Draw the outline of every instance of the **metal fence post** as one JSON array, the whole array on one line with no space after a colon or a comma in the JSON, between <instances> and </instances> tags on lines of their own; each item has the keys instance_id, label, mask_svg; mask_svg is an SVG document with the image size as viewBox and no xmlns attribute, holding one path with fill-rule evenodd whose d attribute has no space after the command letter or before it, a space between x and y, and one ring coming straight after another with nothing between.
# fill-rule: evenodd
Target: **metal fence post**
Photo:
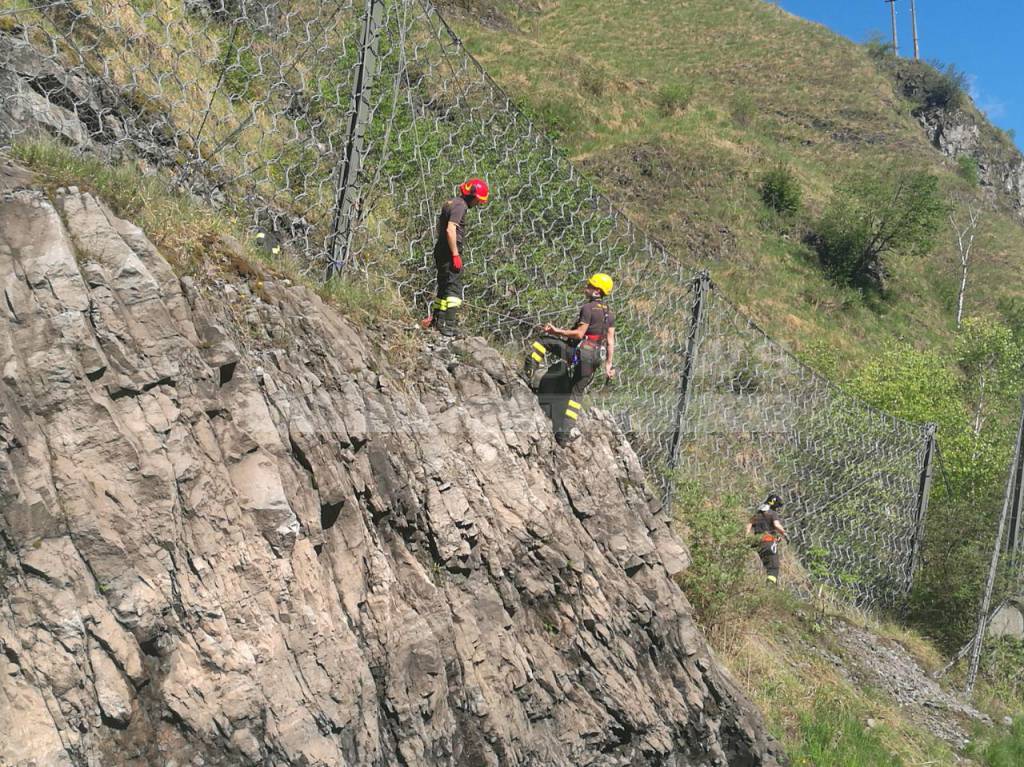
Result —
<instances>
[{"instance_id":1,"label":"metal fence post","mask_svg":"<svg viewBox=\"0 0 1024 767\"><path fill-rule=\"evenodd\" d=\"M1021 512L1024 501L1024 413L1022 413L1022 419L1017 437L1019 458L1012 474L1013 489L1011 497L1011 505L1009 515L1006 550L1010 557L1012 571L1020 565L1019 559L1021 546L1022 526Z\"/></svg>"},{"instance_id":2,"label":"metal fence post","mask_svg":"<svg viewBox=\"0 0 1024 767\"><path fill-rule=\"evenodd\" d=\"M971 654L971 659L965 691L969 696L973 691L980 663L980 658L988 623L989 612L1001 553L1003 536L1014 494L1019 465L1024 457L1024 404L1024 399L1022 399L1022 408L1013 459L1004 496L1004 502L997 529L994 548L984 594L978 615L978 622Z\"/></svg>"},{"instance_id":3,"label":"metal fence post","mask_svg":"<svg viewBox=\"0 0 1024 767\"><path fill-rule=\"evenodd\" d=\"M934 473L934 459L936 447L936 424L927 424L925 431L925 455L920 475L914 533L908 574L912 586L923 541L925 520L929 503Z\"/></svg>"},{"instance_id":4,"label":"metal fence post","mask_svg":"<svg viewBox=\"0 0 1024 767\"><path fill-rule=\"evenodd\" d=\"M363 145L371 117L370 98L378 71L380 38L385 0L366 0L364 24L353 91L353 108L344 158L338 171L337 199L331 231L328 278L336 274L344 268L351 257L350 251L354 227L354 221L358 214L359 187L357 183L363 160Z\"/></svg>"},{"instance_id":5,"label":"metal fence post","mask_svg":"<svg viewBox=\"0 0 1024 767\"><path fill-rule=\"evenodd\" d=\"M706 304L711 283L708 270L702 270L692 281L694 292L690 323L687 336L687 341L674 420L674 428L669 450L668 466L670 474L677 466L682 431L690 394L691 385L695 363L702 338L701 331L707 311ZM669 508L671 504L671 477L666 483L665 500L665 507Z\"/></svg>"}]
</instances>

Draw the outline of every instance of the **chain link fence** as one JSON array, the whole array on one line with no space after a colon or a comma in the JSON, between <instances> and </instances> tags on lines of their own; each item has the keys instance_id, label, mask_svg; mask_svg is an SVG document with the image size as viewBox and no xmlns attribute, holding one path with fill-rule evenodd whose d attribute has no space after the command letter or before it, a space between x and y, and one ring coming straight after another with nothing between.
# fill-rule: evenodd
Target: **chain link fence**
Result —
<instances>
[{"instance_id":1,"label":"chain link fence","mask_svg":"<svg viewBox=\"0 0 1024 767\"><path fill-rule=\"evenodd\" d=\"M434 267L431 254L437 213L458 182L475 175L488 179L493 202L468 214L465 315L469 330L515 346L546 321L572 323L586 276L601 270L614 275L619 382L591 388L588 399L615 414L644 462L668 493L678 480L698 482L710 496L741 492L753 504L771 489L787 498L792 538L812 572L866 605L897 605L910 588L926 499L931 432L870 409L806 368L758 329L694 265L681 263L637 229L601 194L485 73L427 0L70 0L48 3L10 0L0 14L0 142L17 141L29 124L112 158L139 158L174 175L181 185L224 206L269 235L311 274L364 280L374 286L396 287L425 312L433 293Z\"/></svg>"}]
</instances>

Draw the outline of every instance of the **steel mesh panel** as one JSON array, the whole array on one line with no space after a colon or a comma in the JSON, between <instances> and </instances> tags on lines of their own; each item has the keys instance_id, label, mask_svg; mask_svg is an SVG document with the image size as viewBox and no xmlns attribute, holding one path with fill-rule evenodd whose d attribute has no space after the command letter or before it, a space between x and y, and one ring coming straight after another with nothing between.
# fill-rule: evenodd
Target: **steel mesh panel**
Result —
<instances>
[{"instance_id":1,"label":"steel mesh panel","mask_svg":"<svg viewBox=\"0 0 1024 767\"><path fill-rule=\"evenodd\" d=\"M771 488L787 498L791 538L814 573L866 604L896 605L910 587L918 528L919 481L925 446L923 428L893 419L858 402L806 368L760 331L713 287L699 291L693 264L683 264L633 226L564 156L475 62L427 0L71 0L50 3L10 0L0 12L0 144L19 140L30 115L50 132L116 159L138 157L172 172L185 188L229 207L252 225L276 234L286 252L314 276L337 272L395 286L424 311L435 287L432 251L436 213L459 181L478 174L490 182L493 202L468 214L465 318L470 330L513 345L534 334L538 323L572 324L585 277L598 270L614 275L619 382L590 388L586 402L614 412L646 466L668 492L675 476L697 480L714 495L735 491L753 499ZM343 190L343 170L352 157L352 126L362 139L355 184ZM359 54L375 40L373 67L361 66ZM340 206L345 191L352 207Z\"/></svg>"}]
</instances>

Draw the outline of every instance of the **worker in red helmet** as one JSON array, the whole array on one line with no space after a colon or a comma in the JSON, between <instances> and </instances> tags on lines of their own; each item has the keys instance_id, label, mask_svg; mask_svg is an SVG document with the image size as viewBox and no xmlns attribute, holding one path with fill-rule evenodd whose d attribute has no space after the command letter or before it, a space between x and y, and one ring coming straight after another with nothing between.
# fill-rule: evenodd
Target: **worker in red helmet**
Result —
<instances>
[{"instance_id":1,"label":"worker in red helmet","mask_svg":"<svg viewBox=\"0 0 1024 767\"><path fill-rule=\"evenodd\" d=\"M430 317L423 321L423 327L433 327L445 336L452 337L458 334L458 311L462 304L463 296L462 270L463 264L464 219L468 209L488 202L489 190L487 183L479 178L472 178L459 185L458 196L447 200L443 205L437 221L436 240L433 253L437 272L437 292Z\"/></svg>"}]
</instances>

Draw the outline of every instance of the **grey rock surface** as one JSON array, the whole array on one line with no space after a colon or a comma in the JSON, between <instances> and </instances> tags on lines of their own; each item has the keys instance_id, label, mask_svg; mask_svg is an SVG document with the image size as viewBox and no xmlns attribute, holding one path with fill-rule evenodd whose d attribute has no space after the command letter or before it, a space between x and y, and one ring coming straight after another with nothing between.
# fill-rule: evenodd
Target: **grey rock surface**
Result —
<instances>
[{"instance_id":1,"label":"grey rock surface","mask_svg":"<svg viewBox=\"0 0 1024 767\"><path fill-rule=\"evenodd\" d=\"M1019 151L1001 146L987 136L973 115L963 110L950 111L934 108L917 112L917 118L934 146L945 155L951 158L968 157L977 162L979 182L1008 203L1018 216L1024 219L1024 158Z\"/></svg>"},{"instance_id":2,"label":"grey rock surface","mask_svg":"<svg viewBox=\"0 0 1024 767\"><path fill-rule=\"evenodd\" d=\"M991 726L991 719L955 694L945 689L927 673L907 650L899 644L890 640L880 640L878 636L864 629L838 620L831 628L844 653L843 660L837 659L837 665L855 684L883 691L919 725L961 750L968 744L971 730L979 723Z\"/></svg>"},{"instance_id":3,"label":"grey rock surface","mask_svg":"<svg viewBox=\"0 0 1024 767\"><path fill-rule=\"evenodd\" d=\"M142 231L75 189L48 200L24 173L7 168L0 176L0 609L0 763L8 765L459 765L773 765L782 760L756 712L716 663L675 581L688 556L648 489L636 456L609 420L597 413L585 423L586 438L560 452L530 392L479 338L429 350L422 335L385 347L330 309L310 290L281 281L178 278Z\"/></svg>"},{"instance_id":4,"label":"grey rock surface","mask_svg":"<svg viewBox=\"0 0 1024 767\"><path fill-rule=\"evenodd\" d=\"M999 606L993 615L988 625L987 631L989 637L1007 637L1018 640L1024 640L1024 597L1015 597Z\"/></svg>"}]
</instances>

